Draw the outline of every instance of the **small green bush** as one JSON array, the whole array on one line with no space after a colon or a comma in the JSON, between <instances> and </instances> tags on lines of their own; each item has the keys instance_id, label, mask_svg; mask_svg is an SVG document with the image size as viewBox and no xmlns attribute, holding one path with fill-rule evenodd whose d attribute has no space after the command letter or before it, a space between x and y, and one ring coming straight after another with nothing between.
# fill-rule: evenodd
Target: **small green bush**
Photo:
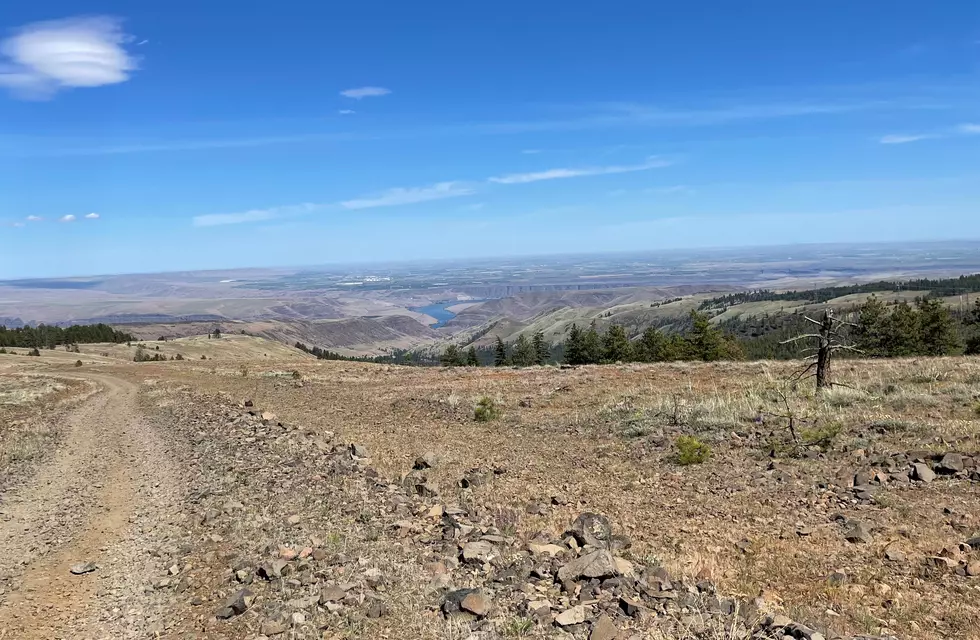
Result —
<instances>
[{"instance_id":1,"label":"small green bush","mask_svg":"<svg viewBox=\"0 0 980 640\"><path fill-rule=\"evenodd\" d=\"M474 411L474 420L481 422L487 422L495 420L499 417L499 409L493 399L487 396L483 396L478 402Z\"/></svg>"},{"instance_id":2,"label":"small green bush","mask_svg":"<svg viewBox=\"0 0 980 640\"><path fill-rule=\"evenodd\" d=\"M678 464L685 466L695 464L700 464L706 461L711 457L712 453L710 446L695 437L683 435L677 438L675 445L677 449L676 460Z\"/></svg>"},{"instance_id":3,"label":"small green bush","mask_svg":"<svg viewBox=\"0 0 980 640\"><path fill-rule=\"evenodd\" d=\"M811 446L815 445L823 449L827 449L831 447L835 438L842 432L843 428L839 422L832 422L818 427L801 429L800 436L805 445Z\"/></svg>"}]
</instances>

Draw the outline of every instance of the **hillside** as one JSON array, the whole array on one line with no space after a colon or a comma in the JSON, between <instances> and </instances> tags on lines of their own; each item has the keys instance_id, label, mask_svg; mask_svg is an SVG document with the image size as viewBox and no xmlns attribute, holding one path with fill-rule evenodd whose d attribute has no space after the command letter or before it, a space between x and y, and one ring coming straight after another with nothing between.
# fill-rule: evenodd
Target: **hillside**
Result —
<instances>
[{"instance_id":1,"label":"hillside","mask_svg":"<svg viewBox=\"0 0 980 640\"><path fill-rule=\"evenodd\" d=\"M194 360L140 363L87 353L44 352L39 359L0 353L0 441L6 518L0 521L0 626L18 638L183 636L314 639L403 637L430 639L485 637L777 640L806 628L810 638L980 638L973 595L980 584L980 493L980 418L973 393L980 367L972 358L852 361L838 372L844 386L819 396L786 384L795 363L674 364L490 370L399 367L313 360L294 350L278 352L259 337L168 340L160 349L207 349L215 364ZM483 396L493 401L491 420L476 421L474 409ZM696 438L699 454L682 448L683 436ZM787 406L795 417L796 442L787 424Z\"/></svg>"}]
</instances>

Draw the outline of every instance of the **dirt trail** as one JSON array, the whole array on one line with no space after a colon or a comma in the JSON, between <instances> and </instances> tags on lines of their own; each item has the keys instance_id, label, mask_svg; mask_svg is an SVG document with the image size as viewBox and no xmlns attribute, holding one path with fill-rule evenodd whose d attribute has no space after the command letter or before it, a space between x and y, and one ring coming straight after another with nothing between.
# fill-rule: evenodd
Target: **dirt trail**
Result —
<instances>
[{"instance_id":1,"label":"dirt trail","mask_svg":"<svg viewBox=\"0 0 980 640\"><path fill-rule=\"evenodd\" d=\"M0 639L103 638L112 635L105 605L98 600L118 587L119 578L136 567L119 566L139 553L121 552L122 547L135 545L131 524L139 513L149 511L162 483L174 483L166 477L167 448L137 409L137 385L118 378L93 374L81 376L103 388L71 416L67 435L58 450L29 482L3 497L0 513L0 592L4 596L0 606ZM93 561L99 569L85 575L71 575L71 565Z\"/></svg>"}]
</instances>

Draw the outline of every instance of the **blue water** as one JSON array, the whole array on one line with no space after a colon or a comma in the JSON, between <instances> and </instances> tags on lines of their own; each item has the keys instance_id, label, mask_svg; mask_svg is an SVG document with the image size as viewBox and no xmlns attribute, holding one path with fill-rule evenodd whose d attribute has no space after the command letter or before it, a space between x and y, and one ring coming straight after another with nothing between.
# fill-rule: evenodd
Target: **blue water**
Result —
<instances>
[{"instance_id":1,"label":"blue water","mask_svg":"<svg viewBox=\"0 0 980 640\"><path fill-rule=\"evenodd\" d=\"M410 310L420 312L435 318L437 322L429 325L434 328L438 328L443 326L457 315L446 308L460 303L456 301L441 302L421 307L415 307Z\"/></svg>"}]
</instances>

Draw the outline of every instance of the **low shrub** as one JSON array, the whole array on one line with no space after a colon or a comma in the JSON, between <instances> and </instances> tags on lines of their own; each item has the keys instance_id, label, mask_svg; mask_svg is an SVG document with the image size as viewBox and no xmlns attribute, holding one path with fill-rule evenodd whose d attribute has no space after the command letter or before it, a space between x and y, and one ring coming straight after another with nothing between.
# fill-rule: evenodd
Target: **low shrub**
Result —
<instances>
[{"instance_id":1,"label":"low shrub","mask_svg":"<svg viewBox=\"0 0 980 640\"><path fill-rule=\"evenodd\" d=\"M483 396L478 402L474 410L474 420L481 422L487 422L492 421L498 418L500 413L495 401L487 396Z\"/></svg>"},{"instance_id":2,"label":"low shrub","mask_svg":"<svg viewBox=\"0 0 980 640\"><path fill-rule=\"evenodd\" d=\"M693 436L684 435L677 438L675 445L677 450L676 459L677 463L684 466L703 463L711 457L712 453L710 446Z\"/></svg>"}]
</instances>

